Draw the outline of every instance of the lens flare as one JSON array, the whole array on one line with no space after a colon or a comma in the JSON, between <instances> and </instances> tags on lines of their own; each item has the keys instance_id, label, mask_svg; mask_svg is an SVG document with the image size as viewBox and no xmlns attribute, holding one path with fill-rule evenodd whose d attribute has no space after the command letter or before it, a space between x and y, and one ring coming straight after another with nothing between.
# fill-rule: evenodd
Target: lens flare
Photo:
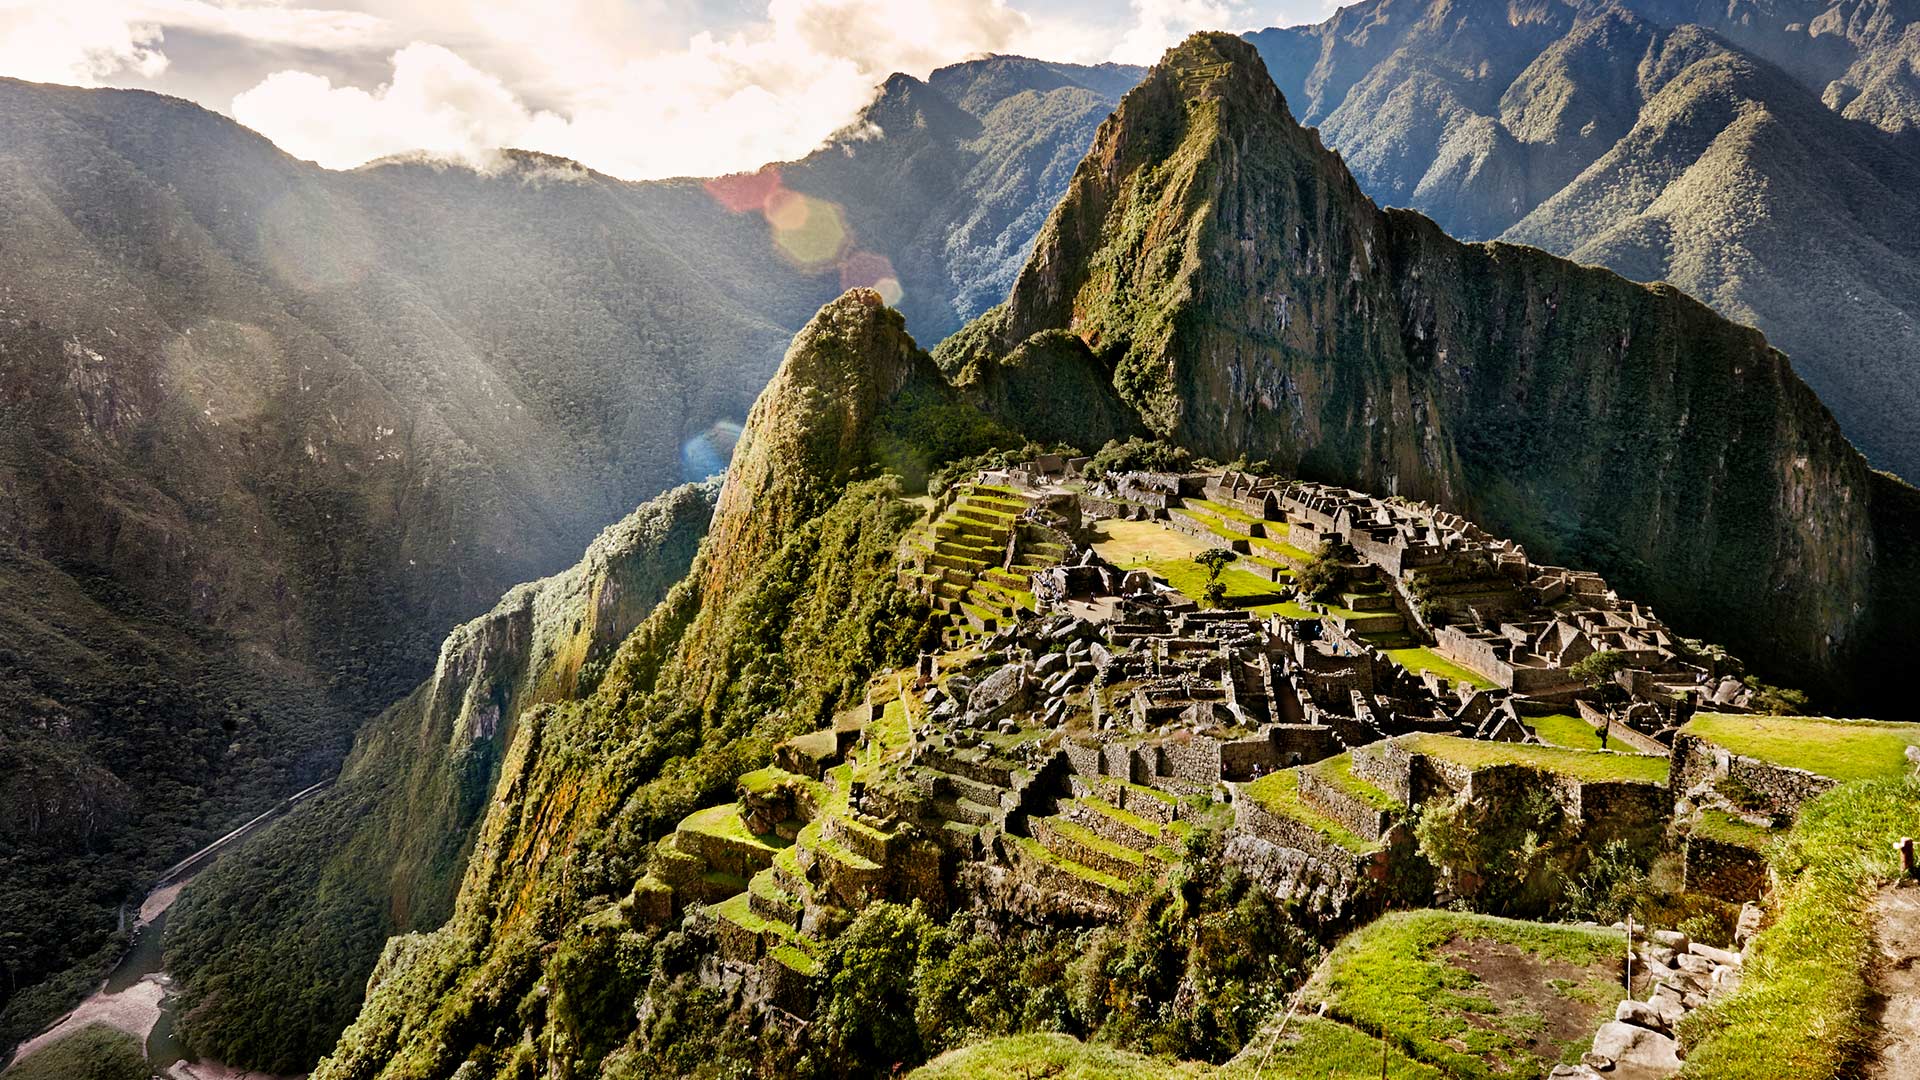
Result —
<instances>
[{"instance_id":1,"label":"lens flare","mask_svg":"<svg viewBox=\"0 0 1920 1080\"><path fill-rule=\"evenodd\" d=\"M708 194L730 212L735 214L764 210L770 196L780 189L781 177L777 166L768 166L757 172L737 174L715 178L705 182L704 187Z\"/></svg>"},{"instance_id":2,"label":"lens flare","mask_svg":"<svg viewBox=\"0 0 1920 1080\"><path fill-rule=\"evenodd\" d=\"M774 231L775 244L784 255L805 269L822 268L836 261L848 243L847 229L839 207L829 202L782 188L768 198L765 214Z\"/></svg>"},{"instance_id":3,"label":"lens flare","mask_svg":"<svg viewBox=\"0 0 1920 1080\"><path fill-rule=\"evenodd\" d=\"M876 289L888 306L896 306L904 294L899 279L888 257L880 253L862 250L850 253L840 264L842 290L864 287Z\"/></svg>"},{"instance_id":4,"label":"lens flare","mask_svg":"<svg viewBox=\"0 0 1920 1080\"><path fill-rule=\"evenodd\" d=\"M682 480L697 481L725 472L742 433L742 425L737 421L722 419L685 441L681 448Z\"/></svg>"}]
</instances>

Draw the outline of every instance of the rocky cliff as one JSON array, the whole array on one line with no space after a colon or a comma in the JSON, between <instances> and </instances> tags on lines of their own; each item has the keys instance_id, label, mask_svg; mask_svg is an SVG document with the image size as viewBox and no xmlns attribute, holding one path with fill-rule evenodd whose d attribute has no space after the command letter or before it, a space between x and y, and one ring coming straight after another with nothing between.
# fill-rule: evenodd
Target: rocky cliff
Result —
<instances>
[{"instance_id":1,"label":"rocky cliff","mask_svg":"<svg viewBox=\"0 0 1920 1080\"><path fill-rule=\"evenodd\" d=\"M1900 56L1920 39L1911 4L1814 1L1729 6L1677 0L1534 0L1517 4L1438 0L1368 0L1315 25L1250 34L1301 123L1315 127L1377 202L1420 210L1456 237L1527 243L1643 281L1668 281L1736 322L1756 325L1790 357L1872 463L1911 478L1920 475L1920 400L1912 367L1920 346L1920 234L1909 190L1920 180L1920 149L1911 132L1920 104Z\"/></svg>"},{"instance_id":2,"label":"rocky cliff","mask_svg":"<svg viewBox=\"0 0 1920 1080\"><path fill-rule=\"evenodd\" d=\"M1683 630L1721 639L1777 677L1855 705L1873 698L1880 650L1912 639L1891 605L1914 595L1910 549L1884 540L1910 527L1911 488L1872 472L1817 399L1758 332L1732 324L1669 286L1643 286L1521 246L1458 243L1417 213L1379 210L1315 133L1296 124L1253 47L1237 38L1200 34L1170 54L1103 127L1007 302L940 349L939 361L962 379L1048 333L1068 330L1085 345L1085 358L1153 432L1215 458L1264 457L1305 476L1441 502L1520 540L1538 560L1590 566L1655 605ZM1074 439L1090 446L1112 433L1090 416Z\"/></svg>"}]
</instances>

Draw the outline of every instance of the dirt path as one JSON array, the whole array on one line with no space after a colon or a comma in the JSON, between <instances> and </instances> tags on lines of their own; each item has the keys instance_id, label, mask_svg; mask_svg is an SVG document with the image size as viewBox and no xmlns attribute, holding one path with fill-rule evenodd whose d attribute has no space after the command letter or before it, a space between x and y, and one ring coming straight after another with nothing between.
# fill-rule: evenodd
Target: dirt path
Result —
<instances>
[{"instance_id":1,"label":"dirt path","mask_svg":"<svg viewBox=\"0 0 1920 1080\"><path fill-rule=\"evenodd\" d=\"M1920 888L1894 886L1882 890L1871 908L1874 921L1874 945L1879 955L1870 979L1878 1004L1878 1030L1865 1073L1866 1080L1909 1080L1920 1075Z\"/></svg>"}]
</instances>

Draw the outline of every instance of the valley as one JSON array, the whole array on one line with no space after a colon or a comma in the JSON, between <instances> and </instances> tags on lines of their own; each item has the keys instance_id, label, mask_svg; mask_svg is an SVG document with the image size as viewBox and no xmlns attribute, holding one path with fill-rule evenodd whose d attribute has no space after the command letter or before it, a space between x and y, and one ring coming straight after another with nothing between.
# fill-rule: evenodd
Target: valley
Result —
<instances>
[{"instance_id":1,"label":"valley","mask_svg":"<svg viewBox=\"0 0 1920 1080\"><path fill-rule=\"evenodd\" d=\"M1920 834L1920 736L1904 671L1920 635L1920 491L1905 481L1912 95L1898 5L1789 3L1739 15L1669 2L1461 4L1368 0L1309 28L1191 35L1150 68L989 57L887 79L857 119L803 158L714 179L625 182L533 150L460 165L408 154L337 172L296 160L230 120L173 97L0 80L0 837L0 1037L7 1079L625 1080L647 1077L1342 1077L1773 1080L1899 1075L1910 1054L1911 837Z\"/></svg>"}]
</instances>

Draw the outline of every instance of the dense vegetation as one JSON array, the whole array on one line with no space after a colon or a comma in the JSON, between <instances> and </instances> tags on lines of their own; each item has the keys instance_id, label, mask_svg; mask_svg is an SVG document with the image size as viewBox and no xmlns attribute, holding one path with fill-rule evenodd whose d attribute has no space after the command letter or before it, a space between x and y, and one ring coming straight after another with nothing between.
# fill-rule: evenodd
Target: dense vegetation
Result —
<instances>
[{"instance_id":1,"label":"dense vegetation","mask_svg":"<svg viewBox=\"0 0 1920 1080\"><path fill-rule=\"evenodd\" d=\"M99 1023L88 1026L38 1050L33 1056L3 1071L7 1080L148 1080L152 1073L142 1053L139 1039Z\"/></svg>"}]
</instances>

